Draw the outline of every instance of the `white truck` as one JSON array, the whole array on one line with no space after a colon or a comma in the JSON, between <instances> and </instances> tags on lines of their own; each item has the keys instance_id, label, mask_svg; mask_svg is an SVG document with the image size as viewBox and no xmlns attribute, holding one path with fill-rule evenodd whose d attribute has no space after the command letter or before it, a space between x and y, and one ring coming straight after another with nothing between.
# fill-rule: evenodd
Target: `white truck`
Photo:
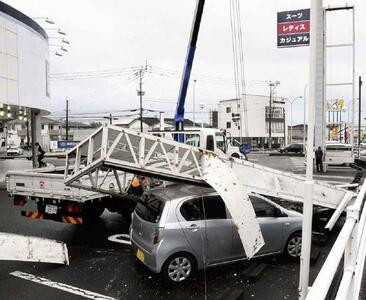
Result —
<instances>
[{"instance_id":1,"label":"white truck","mask_svg":"<svg viewBox=\"0 0 366 300\"><path fill-rule=\"evenodd\" d=\"M9 171L6 176L8 194L13 197L13 204L20 208L22 216L34 219L44 219L73 224L81 224L90 222L101 215L107 207L108 211L120 213L128 223L135 204L134 197L130 195L122 199L94 191L89 191L73 187L69 187L64 184L64 167L61 168L48 168L25 171Z\"/></svg>"},{"instance_id":2,"label":"white truck","mask_svg":"<svg viewBox=\"0 0 366 300\"><path fill-rule=\"evenodd\" d=\"M236 146L232 145L230 138L227 137L225 131L220 130L213 128L203 128L191 127L193 128L188 128L183 131L152 131L148 133L150 134L157 135L173 141L175 135L179 134L184 136L184 143L188 145L197 147L220 153L224 153L229 157L233 157L237 158L246 159L246 157L240 152L239 147L240 145Z\"/></svg>"},{"instance_id":3,"label":"white truck","mask_svg":"<svg viewBox=\"0 0 366 300\"><path fill-rule=\"evenodd\" d=\"M64 167L56 168L44 168L27 171L11 171L7 173L7 190L14 200L14 205L21 208L21 215L33 219L47 219L65 223L78 224L89 222L98 217L103 213L106 208L110 211L120 213L126 222L130 221L131 214L136 204L138 197L127 192L123 195L113 196L99 192L86 190L73 187L69 187L64 184ZM173 139L175 134L179 133L184 135L184 139L186 144L206 149L217 152L225 153L229 156L240 158L244 158L237 147L229 145L226 139L225 133L216 129L200 128L192 128L183 132L169 131L159 131L151 132L152 134L162 136L166 138ZM113 186L105 186L106 189L111 190ZM131 181L132 177L126 179Z\"/></svg>"}]
</instances>

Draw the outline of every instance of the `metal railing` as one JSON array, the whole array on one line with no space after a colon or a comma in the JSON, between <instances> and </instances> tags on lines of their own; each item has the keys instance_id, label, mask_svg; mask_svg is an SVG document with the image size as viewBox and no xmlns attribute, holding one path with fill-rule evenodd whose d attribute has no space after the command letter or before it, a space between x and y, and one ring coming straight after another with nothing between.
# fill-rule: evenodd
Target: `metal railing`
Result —
<instances>
[{"instance_id":1,"label":"metal railing","mask_svg":"<svg viewBox=\"0 0 366 300\"><path fill-rule=\"evenodd\" d=\"M362 186L355 201L346 208L347 214L345 223L324 264L313 284L306 298L307 300L316 299L325 299L340 263L343 256L344 258L343 276L338 289L336 300L348 299L346 300L358 299L361 283L366 251L366 235L364 231L366 220L366 211L364 208L364 203L366 191L366 180Z\"/></svg>"}]
</instances>

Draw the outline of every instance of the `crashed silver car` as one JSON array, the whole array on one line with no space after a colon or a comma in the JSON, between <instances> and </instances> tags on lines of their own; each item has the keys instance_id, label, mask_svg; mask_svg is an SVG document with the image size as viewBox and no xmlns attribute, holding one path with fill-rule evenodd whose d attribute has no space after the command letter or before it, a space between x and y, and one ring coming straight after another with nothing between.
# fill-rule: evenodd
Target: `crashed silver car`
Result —
<instances>
[{"instance_id":1,"label":"crashed silver car","mask_svg":"<svg viewBox=\"0 0 366 300\"><path fill-rule=\"evenodd\" d=\"M168 281L176 283L183 282L191 278L197 270L246 259L245 253L238 232L222 199L213 189L185 185L175 184L164 188L154 189L144 194L134 210L130 231L132 250L139 260L151 270L156 273L161 273ZM250 197L265 240L265 244L256 256L284 254L294 258L299 257L301 252L301 242L302 214L286 209L259 194L251 194Z\"/></svg>"}]
</instances>

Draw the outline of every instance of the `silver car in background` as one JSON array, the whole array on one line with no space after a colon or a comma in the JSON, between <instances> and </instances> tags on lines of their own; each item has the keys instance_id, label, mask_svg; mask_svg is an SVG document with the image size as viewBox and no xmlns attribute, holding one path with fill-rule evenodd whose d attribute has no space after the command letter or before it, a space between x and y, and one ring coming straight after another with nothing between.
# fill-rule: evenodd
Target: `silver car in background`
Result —
<instances>
[{"instance_id":1,"label":"silver car in background","mask_svg":"<svg viewBox=\"0 0 366 300\"><path fill-rule=\"evenodd\" d=\"M137 205L133 214L130 230L132 249L137 258L151 270L156 273L161 273L168 281L177 283L185 281L191 278L197 270L209 267L247 259L237 230L234 225L229 212L220 196L213 189L197 187L188 185L175 184L167 187L151 190L143 195L141 201ZM265 240L265 244L256 256L263 256L283 253L294 258L299 257L301 252L301 241L302 215L297 212L285 209L261 195L251 194L250 198L253 205Z\"/></svg>"}]
</instances>

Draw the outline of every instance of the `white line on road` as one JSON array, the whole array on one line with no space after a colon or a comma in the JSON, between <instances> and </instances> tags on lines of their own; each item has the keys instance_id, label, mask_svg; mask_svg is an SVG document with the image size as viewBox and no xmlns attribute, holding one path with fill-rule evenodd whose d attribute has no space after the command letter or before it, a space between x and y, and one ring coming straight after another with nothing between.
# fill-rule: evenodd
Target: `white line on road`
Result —
<instances>
[{"instance_id":1,"label":"white line on road","mask_svg":"<svg viewBox=\"0 0 366 300\"><path fill-rule=\"evenodd\" d=\"M128 234L118 234L110 236L108 238L109 241L123 244L130 245L131 245L131 243L130 238Z\"/></svg>"},{"instance_id":2,"label":"white line on road","mask_svg":"<svg viewBox=\"0 0 366 300\"><path fill-rule=\"evenodd\" d=\"M45 278L39 277L31 274L25 273L19 271L15 271L9 274L29 281L30 281L61 290L77 295L87 298L97 300L117 300L114 298L110 297L99 294L68 285L62 283L54 282Z\"/></svg>"}]
</instances>

